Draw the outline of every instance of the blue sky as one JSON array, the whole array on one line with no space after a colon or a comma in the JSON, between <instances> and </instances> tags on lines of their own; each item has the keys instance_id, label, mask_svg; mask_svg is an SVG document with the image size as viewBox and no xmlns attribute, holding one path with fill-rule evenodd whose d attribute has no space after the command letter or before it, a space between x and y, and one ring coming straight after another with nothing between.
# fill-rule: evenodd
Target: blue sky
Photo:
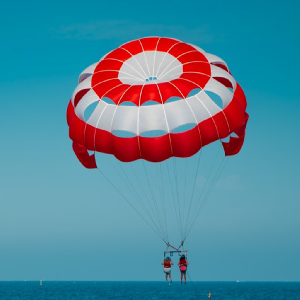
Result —
<instances>
[{"instance_id":1,"label":"blue sky","mask_svg":"<svg viewBox=\"0 0 300 300\"><path fill-rule=\"evenodd\" d=\"M0 86L2 111L0 121L1 130L0 207L0 280L163 280L160 263L165 246L127 204L110 189L97 172L84 169L73 154L65 117L67 104L76 85L78 76L83 69L100 59L104 54L128 40L146 36L169 36L200 46L206 51L222 57L228 64L231 71L246 93L250 118L244 147L241 153L229 161L210 199L188 238L186 245L190 252L190 274L194 280L300 280L300 254L299 151L299 74L299 2L295 1L184 1L147 2L99 1L16 1L2 3L0 12L1 34Z\"/></svg>"}]
</instances>

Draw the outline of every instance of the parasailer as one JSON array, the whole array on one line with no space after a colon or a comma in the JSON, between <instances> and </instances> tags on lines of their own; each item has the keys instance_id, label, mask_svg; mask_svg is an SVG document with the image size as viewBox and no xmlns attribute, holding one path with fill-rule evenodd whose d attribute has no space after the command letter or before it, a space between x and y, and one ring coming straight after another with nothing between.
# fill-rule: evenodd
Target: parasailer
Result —
<instances>
[{"instance_id":1,"label":"parasailer","mask_svg":"<svg viewBox=\"0 0 300 300\"><path fill-rule=\"evenodd\" d=\"M176 252L184 251L183 245L198 216L211 193L224 167L224 158L238 153L243 145L248 117L246 110L247 102L243 91L230 72L226 63L220 58L196 46L172 38L154 37L146 37L126 43L105 55L96 63L85 69L79 76L79 82L68 105L67 120L75 154L84 167L98 170L103 177L115 190L118 195L126 201L167 245L166 255L170 247ZM177 222L180 246L176 248L170 244L170 230ZM203 148L208 148L206 160L201 159ZM206 175L200 175L201 170L208 170ZM219 167L216 162L221 155L221 162ZM212 150L216 145L218 148L215 155ZM187 276L182 271L181 276Z\"/></svg>"},{"instance_id":2,"label":"parasailer","mask_svg":"<svg viewBox=\"0 0 300 300\"><path fill-rule=\"evenodd\" d=\"M182 254L179 260L178 264L181 276L181 284L184 276L185 285L186 283L186 277L187 267L189 264L185 255L183 254Z\"/></svg>"},{"instance_id":3,"label":"parasailer","mask_svg":"<svg viewBox=\"0 0 300 300\"><path fill-rule=\"evenodd\" d=\"M168 277L170 278L170 282L172 282L171 272L171 268L173 264L173 263L170 257L165 257L163 262L162 263L163 267L164 265L164 270L166 281L168 281Z\"/></svg>"}]
</instances>

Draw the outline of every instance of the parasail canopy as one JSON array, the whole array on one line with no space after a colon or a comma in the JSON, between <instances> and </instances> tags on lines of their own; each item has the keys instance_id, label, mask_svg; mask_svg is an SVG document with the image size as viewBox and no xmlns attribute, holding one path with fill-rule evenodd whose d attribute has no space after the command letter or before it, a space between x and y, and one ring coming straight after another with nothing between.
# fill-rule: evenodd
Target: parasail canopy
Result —
<instances>
[{"instance_id":1,"label":"parasail canopy","mask_svg":"<svg viewBox=\"0 0 300 300\"><path fill-rule=\"evenodd\" d=\"M173 156L178 157L188 157L193 155L206 145L235 133L238 137L232 137L228 143L223 143L225 155L233 155L239 152L243 143L248 116L246 112L246 99L242 90L231 74L225 62L217 56L205 52L201 48L170 38L149 37L129 42L112 51L106 55L98 62L85 69L79 76L79 83L74 92L68 107L67 118L74 151L82 164L88 168L96 168L94 157L89 156L87 150L112 154L118 159L125 162L133 161L141 158L153 162L160 162ZM85 112L93 103L97 104L89 118L85 120ZM222 100L222 106L217 105L210 95L215 94ZM154 137L149 137L144 133L158 131L164 133ZM120 136L119 132L128 133L128 137ZM189 123L189 131L183 128ZM192 90L197 92L190 96Z\"/></svg>"}]
</instances>

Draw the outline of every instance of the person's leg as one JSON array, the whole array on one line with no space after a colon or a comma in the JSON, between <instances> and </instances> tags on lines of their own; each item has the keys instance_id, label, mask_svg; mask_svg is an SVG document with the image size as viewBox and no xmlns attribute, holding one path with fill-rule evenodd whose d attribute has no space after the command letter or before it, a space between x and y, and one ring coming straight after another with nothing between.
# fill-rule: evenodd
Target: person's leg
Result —
<instances>
[{"instance_id":1,"label":"person's leg","mask_svg":"<svg viewBox=\"0 0 300 300\"><path fill-rule=\"evenodd\" d=\"M181 274L181 282L182 284L183 275L182 271Z\"/></svg>"},{"instance_id":2,"label":"person's leg","mask_svg":"<svg viewBox=\"0 0 300 300\"><path fill-rule=\"evenodd\" d=\"M168 281L167 277L169 276L167 275L169 274L165 273L166 281Z\"/></svg>"},{"instance_id":3,"label":"person's leg","mask_svg":"<svg viewBox=\"0 0 300 300\"><path fill-rule=\"evenodd\" d=\"M171 271L169 274L170 282L172 282Z\"/></svg>"},{"instance_id":4,"label":"person's leg","mask_svg":"<svg viewBox=\"0 0 300 300\"><path fill-rule=\"evenodd\" d=\"M184 277L185 283L186 285L186 273L184 273Z\"/></svg>"}]
</instances>

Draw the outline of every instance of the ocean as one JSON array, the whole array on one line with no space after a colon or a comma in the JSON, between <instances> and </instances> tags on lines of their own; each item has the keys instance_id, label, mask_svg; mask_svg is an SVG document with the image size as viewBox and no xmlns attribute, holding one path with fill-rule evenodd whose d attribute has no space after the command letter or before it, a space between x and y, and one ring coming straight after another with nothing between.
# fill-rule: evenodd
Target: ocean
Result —
<instances>
[{"instance_id":1,"label":"ocean","mask_svg":"<svg viewBox=\"0 0 300 300\"><path fill-rule=\"evenodd\" d=\"M116 282L90 281L86 282L82 281L69 281L65 282L59 281L43 281L41 286L39 281L2 281L0 284L0 299L3 300L30 300L66 300L70 299L74 300L107 299L128 299L132 300L151 299L179 299L183 300L190 299L251 300L296 300L300 299L300 282L196 282L188 281L186 285L174 282L170 285L165 282Z\"/></svg>"}]
</instances>

